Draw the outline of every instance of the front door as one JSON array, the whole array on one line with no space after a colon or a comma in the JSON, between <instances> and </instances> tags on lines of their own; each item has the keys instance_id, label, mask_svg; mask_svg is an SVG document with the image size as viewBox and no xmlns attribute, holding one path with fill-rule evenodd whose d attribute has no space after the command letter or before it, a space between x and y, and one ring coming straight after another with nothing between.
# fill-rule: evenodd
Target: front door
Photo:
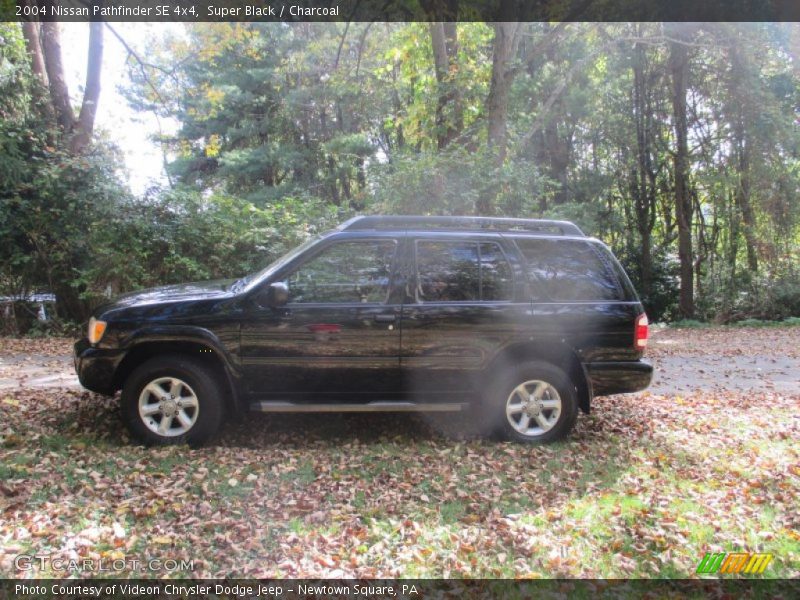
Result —
<instances>
[{"instance_id":1,"label":"front door","mask_svg":"<svg viewBox=\"0 0 800 600\"><path fill-rule=\"evenodd\" d=\"M255 305L242 324L241 355L245 386L252 396L315 403L333 398L347 403L374 400L376 396L397 392L399 381L400 317L401 305L396 296L396 268L399 240L391 237L376 237L375 239L335 240L323 245L279 277L289 288L289 301L285 306L277 308Z\"/></svg>"}]
</instances>

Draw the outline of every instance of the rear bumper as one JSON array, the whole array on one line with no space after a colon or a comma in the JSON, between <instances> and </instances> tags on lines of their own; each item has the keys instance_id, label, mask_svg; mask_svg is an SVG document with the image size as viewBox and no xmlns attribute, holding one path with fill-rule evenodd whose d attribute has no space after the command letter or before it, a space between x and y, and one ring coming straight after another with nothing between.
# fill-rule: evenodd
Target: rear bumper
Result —
<instances>
[{"instance_id":1,"label":"rear bumper","mask_svg":"<svg viewBox=\"0 0 800 600\"><path fill-rule=\"evenodd\" d=\"M589 363L585 365L590 379L593 395L606 395L641 391L650 385L653 375L653 366L649 363L642 360L636 361Z\"/></svg>"},{"instance_id":2,"label":"rear bumper","mask_svg":"<svg viewBox=\"0 0 800 600\"><path fill-rule=\"evenodd\" d=\"M116 390L114 383L114 375L119 364L124 356L124 351L103 349L92 347L88 340L84 338L75 343L73 351L74 366L80 382L82 386L91 391L106 395L113 395Z\"/></svg>"}]
</instances>

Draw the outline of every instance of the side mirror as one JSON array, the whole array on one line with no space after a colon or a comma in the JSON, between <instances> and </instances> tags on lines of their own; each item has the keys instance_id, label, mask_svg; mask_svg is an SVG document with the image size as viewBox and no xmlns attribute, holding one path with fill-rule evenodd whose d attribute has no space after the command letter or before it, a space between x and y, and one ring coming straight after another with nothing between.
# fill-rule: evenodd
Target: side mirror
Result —
<instances>
[{"instance_id":1,"label":"side mirror","mask_svg":"<svg viewBox=\"0 0 800 600\"><path fill-rule=\"evenodd\" d=\"M266 294L267 305L274 308L283 306L288 302L289 296L289 289L285 282L272 282L268 288Z\"/></svg>"}]
</instances>

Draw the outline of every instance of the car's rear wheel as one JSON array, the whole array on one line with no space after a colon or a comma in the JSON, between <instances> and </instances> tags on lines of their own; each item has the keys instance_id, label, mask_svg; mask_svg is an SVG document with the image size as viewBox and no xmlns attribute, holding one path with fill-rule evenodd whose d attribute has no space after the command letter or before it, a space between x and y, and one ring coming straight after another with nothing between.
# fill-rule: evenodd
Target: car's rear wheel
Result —
<instances>
[{"instance_id":1,"label":"car's rear wheel","mask_svg":"<svg viewBox=\"0 0 800 600\"><path fill-rule=\"evenodd\" d=\"M219 428L222 422L223 410L222 398L218 383L211 377L209 369L200 362L178 355L170 355L152 358L136 368L127 379L123 388L122 399L123 414L127 425L133 436L147 444L162 445L186 443L198 445L208 440Z\"/></svg>"},{"instance_id":2,"label":"car's rear wheel","mask_svg":"<svg viewBox=\"0 0 800 600\"><path fill-rule=\"evenodd\" d=\"M502 373L489 388L485 400L486 417L492 431L509 440L534 444L542 444L564 439L574 427L578 411L577 395L573 384L561 369L549 363L538 361L533 361L508 369Z\"/></svg>"}]
</instances>

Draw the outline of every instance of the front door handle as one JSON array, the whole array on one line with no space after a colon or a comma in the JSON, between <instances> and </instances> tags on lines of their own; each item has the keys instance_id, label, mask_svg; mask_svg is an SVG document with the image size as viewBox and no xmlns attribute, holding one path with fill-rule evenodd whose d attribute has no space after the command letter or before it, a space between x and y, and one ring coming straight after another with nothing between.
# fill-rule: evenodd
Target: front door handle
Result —
<instances>
[{"instance_id":1,"label":"front door handle","mask_svg":"<svg viewBox=\"0 0 800 600\"><path fill-rule=\"evenodd\" d=\"M391 323L396 321L396 315L392 314L377 314L373 316L375 322L386 323Z\"/></svg>"}]
</instances>

